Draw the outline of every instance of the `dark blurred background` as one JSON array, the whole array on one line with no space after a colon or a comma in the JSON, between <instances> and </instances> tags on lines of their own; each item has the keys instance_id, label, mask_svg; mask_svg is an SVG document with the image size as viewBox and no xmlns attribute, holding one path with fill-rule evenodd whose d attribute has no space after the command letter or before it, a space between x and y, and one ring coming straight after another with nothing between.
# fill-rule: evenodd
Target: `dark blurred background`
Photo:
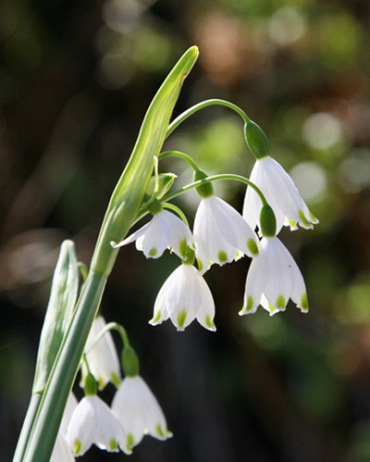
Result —
<instances>
[{"instance_id":1,"label":"dark blurred background","mask_svg":"<svg viewBox=\"0 0 370 462\"><path fill-rule=\"evenodd\" d=\"M159 287L179 262L170 254L158 261L148 260L132 246L122 249L107 288L101 310L107 321L123 322L141 359L141 372L162 405L174 437L165 444L147 436L130 457L131 462L162 461L196 462L213 461L370 462L370 168L369 37L370 3L364 0L89 0L0 0L0 440L0 461L11 460L29 398L38 341L47 302L53 270L63 238L74 239L79 259L88 264L110 194L129 156L149 102L170 69L188 46L199 45L201 56L185 84L174 114L210 97L229 99L243 108L268 133L272 155L290 172L310 207L321 223L314 231L281 232L280 237L292 253L306 278L311 312L304 316L291 304L285 313L270 318L262 308L254 315L239 318L248 263L247 259L220 268L214 267L205 275L215 298L217 333L208 333L195 322L181 334L168 321L155 329L148 324ZM236 172L248 176L254 162L244 143L241 119L219 106L196 115L175 132L165 145L191 154L208 173ZM219 194L241 211L244 190L230 183L217 185ZM190 179L190 172L181 161L164 161L161 170L178 173L180 185ZM83 458L87 461L124 460L128 456L111 454L92 448ZM178 201L192 221L197 199L191 194ZM102 396L110 403L114 389L108 385Z\"/></svg>"}]
</instances>

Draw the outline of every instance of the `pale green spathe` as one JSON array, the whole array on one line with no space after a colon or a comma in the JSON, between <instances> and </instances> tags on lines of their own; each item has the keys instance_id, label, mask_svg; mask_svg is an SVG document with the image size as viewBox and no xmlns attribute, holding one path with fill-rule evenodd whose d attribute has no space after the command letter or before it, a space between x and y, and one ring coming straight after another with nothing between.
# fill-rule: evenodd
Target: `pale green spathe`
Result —
<instances>
[{"instance_id":1,"label":"pale green spathe","mask_svg":"<svg viewBox=\"0 0 370 462\"><path fill-rule=\"evenodd\" d=\"M70 320L76 303L78 291L78 268L73 241L66 240L62 244L58 261L54 272L51 289L50 297L41 334L38 352L35 376L33 387L33 393L41 393L45 386L68 324Z\"/></svg>"}]
</instances>

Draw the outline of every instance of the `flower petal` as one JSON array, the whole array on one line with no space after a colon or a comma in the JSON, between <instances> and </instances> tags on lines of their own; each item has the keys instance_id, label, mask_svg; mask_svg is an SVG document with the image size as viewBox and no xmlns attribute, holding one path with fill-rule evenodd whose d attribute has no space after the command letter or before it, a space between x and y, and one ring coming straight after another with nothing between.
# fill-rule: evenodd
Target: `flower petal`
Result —
<instances>
[{"instance_id":1,"label":"flower petal","mask_svg":"<svg viewBox=\"0 0 370 462\"><path fill-rule=\"evenodd\" d=\"M159 439L165 439L173 435L167 429L167 424L163 413L155 397L145 382L139 375L135 377L126 377L118 389L114 397L112 404L112 410L121 423L128 437L128 441L131 446L139 444L142 439L144 434L149 434Z\"/></svg>"},{"instance_id":2,"label":"flower petal","mask_svg":"<svg viewBox=\"0 0 370 462\"><path fill-rule=\"evenodd\" d=\"M312 228L318 221L310 212L292 179L289 175L278 162L269 156L267 156L256 161L250 177L251 181L259 187L265 196L267 201L274 211L276 219L276 228L278 233L283 225L290 226L292 230L297 228L297 223L304 228ZM256 223L260 228L259 216L262 204L256 193L248 186L243 209L243 215L253 230Z\"/></svg>"},{"instance_id":3,"label":"flower petal","mask_svg":"<svg viewBox=\"0 0 370 462\"><path fill-rule=\"evenodd\" d=\"M50 461L51 462L73 462L76 460L75 459L71 450L65 438L61 432L59 430L57 437L52 454Z\"/></svg>"},{"instance_id":4,"label":"flower petal","mask_svg":"<svg viewBox=\"0 0 370 462\"><path fill-rule=\"evenodd\" d=\"M153 325L161 324L165 320L170 318L177 330L183 331L196 317L200 324L210 330L216 330L213 322L214 314L214 304L212 296L208 287L201 275L193 265L182 264L168 277L159 292L154 305L154 312L152 320L148 322Z\"/></svg>"},{"instance_id":5,"label":"flower petal","mask_svg":"<svg viewBox=\"0 0 370 462\"><path fill-rule=\"evenodd\" d=\"M96 344L86 355L90 370L98 382L99 389L103 389L109 381L117 385L119 384L121 377L119 360L113 340L110 332L106 332L102 338ZM102 316L97 316L94 321L88 338L87 347L92 342L102 329L106 326L106 322ZM81 370L82 372L80 385L83 386L87 372L86 365L83 363Z\"/></svg>"},{"instance_id":6,"label":"flower petal","mask_svg":"<svg viewBox=\"0 0 370 462\"><path fill-rule=\"evenodd\" d=\"M201 275L209 268L212 263L216 263L220 265L236 260L245 254L255 257L258 253L257 239L254 233L239 213L232 207L224 201L216 196L212 196L201 200L194 221L194 241L196 249L197 259L201 261L202 265L200 268Z\"/></svg>"}]
</instances>

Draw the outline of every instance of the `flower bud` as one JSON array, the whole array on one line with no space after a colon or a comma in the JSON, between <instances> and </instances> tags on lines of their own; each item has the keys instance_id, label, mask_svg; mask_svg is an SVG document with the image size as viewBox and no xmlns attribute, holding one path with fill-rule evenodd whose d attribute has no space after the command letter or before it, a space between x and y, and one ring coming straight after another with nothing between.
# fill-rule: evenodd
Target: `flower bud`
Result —
<instances>
[{"instance_id":1,"label":"flower bud","mask_svg":"<svg viewBox=\"0 0 370 462\"><path fill-rule=\"evenodd\" d=\"M127 347L129 348L124 348L122 354L122 366L124 373L127 377L135 377L139 375L139 360L133 348L131 347Z\"/></svg>"},{"instance_id":2,"label":"flower bud","mask_svg":"<svg viewBox=\"0 0 370 462\"><path fill-rule=\"evenodd\" d=\"M267 138L265 134L261 128L253 121L250 121L245 124L245 139L249 149L256 159L260 159L265 157L269 155L268 142Z\"/></svg>"},{"instance_id":3,"label":"flower bud","mask_svg":"<svg viewBox=\"0 0 370 462\"><path fill-rule=\"evenodd\" d=\"M260 217L261 232L264 237L274 237L276 233L276 220L275 215L271 207L267 204L264 204L261 210Z\"/></svg>"},{"instance_id":4,"label":"flower bud","mask_svg":"<svg viewBox=\"0 0 370 462\"><path fill-rule=\"evenodd\" d=\"M170 173L164 173L157 176L152 176L149 181L149 183L146 189L146 200L148 200L153 196L155 189L157 183L157 190L155 193L155 198L160 199L166 194L173 184L175 179L177 178L177 175Z\"/></svg>"},{"instance_id":5,"label":"flower bud","mask_svg":"<svg viewBox=\"0 0 370 462\"><path fill-rule=\"evenodd\" d=\"M198 193L202 199L205 199L212 196L214 193L213 187L211 183L205 183L205 184L198 186L196 189ZM198 181L207 178L207 174L201 170L197 170L194 174L194 181Z\"/></svg>"}]
</instances>

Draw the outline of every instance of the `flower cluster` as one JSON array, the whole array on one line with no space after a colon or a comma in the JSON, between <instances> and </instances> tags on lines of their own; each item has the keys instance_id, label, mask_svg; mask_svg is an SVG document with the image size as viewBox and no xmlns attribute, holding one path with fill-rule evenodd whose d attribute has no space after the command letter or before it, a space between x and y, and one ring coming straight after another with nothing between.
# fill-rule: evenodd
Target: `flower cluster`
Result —
<instances>
[{"instance_id":1,"label":"flower cluster","mask_svg":"<svg viewBox=\"0 0 370 462\"><path fill-rule=\"evenodd\" d=\"M117 323L106 323L100 315L92 322L92 315L98 310L107 278L111 271L117 254L107 243L116 249L134 242L147 258L159 259L168 248L180 261L179 267L170 274L156 297L151 325L158 325L169 319L178 331L183 331L195 318L206 330L215 331L215 305L212 294L204 277L214 264L222 266L247 256L251 261L246 281L243 306L239 315L254 313L260 304L271 315L285 310L289 299L303 312L308 312L308 301L304 279L292 256L277 236L283 227L312 229L318 221L309 210L289 175L269 154L266 135L240 108L226 101L210 100L195 105L167 125L183 81L193 65L198 54L197 47L192 47L181 59L159 90L146 115L131 158L112 195L92 259L90 270L78 263L71 241L63 247L53 279L52 288L36 371L34 394L43 393L39 409L30 408L34 414L24 428L31 435L29 443L22 437L16 451L21 457L26 450L33 462L39 455L39 449L45 445L42 461L48 460L54 442L51 462L69 462L82 455L93 445L103 450L130 454L146 433L162 441L172 436L160 406L139 372L139 360L131 346L125 329ZM184 120L198 110L214 104L221 104L235 111L243 118L245 140L256 161L250 179L237 175L225 174L208 177L187 154L176 151L159 152L166 137ZM173 155L188 162L194 171L194 182L173 192L169 192L177 176L172 173L159 173L159 160ZM215 194L212 182L217 180L241 181L247 187L242 214ZM192 230L184 213L169 201L193 188L197 190L199 201ZM84 397L79 401L71 393L55 442L56 424L79 366ZM109 382L117 388L110 406L97 395ZM149 213L153 216L149 222L129 236L125 237L130 225ZM124 345L120 363L111 334L113 329L120 333ZM78 267L85 279L80 295ZM48 429L51 412L55 411L53 423Z\"/></svg>"},{"instance_id":2,"label":"flower cluster","mask_svg":"<svg viewBox=\"0 0 370 462\"><path fill-rule=\"evenodd\" d=\"M182 260L182 264L169 276L161 288L155 301L153 318L149 322L153 325L160 324L169 318L178 330L182 331L195 319L208 330L215 331L215 304L211 293L203 277L213 264L221 265L237 260L245 255L253 259L246 281L243 307L239 315L254 313L260 305L272 315L285 309L290 298L302 312L308 312L308 300L304 281L299 269L290 253L277 236L283 225L288 226L294 231L299 226L308 229L312 228L318 221L309 210L291 178L278 162L265 153L258 155L247 187L242 214L214 194L212 185L207 180L206 174L200 170L195 170L196 189L200 196L200 202L194 218L193 233L189 229L186 219L183 221L172 213L166 210L157 202L156 207L148 209L154 216L148 223L118 244L112 243L113 247L121 247L135 241L137 249L143 251L146 258L157 258L162 255L166 248L173 252ZM196 257L197 268L193 265Z\"/></svg>"},{"instance_id":3,"label":"flower cluster","mask_svg":"<svg viewBox=\"0 0 370 462\"><path fill-rule=\"evenodd\" d=\"M79 403L71 392L64 414L52 456L51 462L66 462L73 461L75 456L81 456L94 444L100 449L112 452L122 451L127 454L131 454L134 447L141 442L144 435L148 434L160 440L164 440L172 436L167 427L166 419L158 402L146 383L139 374L137 357L131 347L124 347L122 364L126 376L121 382L117 355L110 332L105 330L105 320L99 315L94 321L90 334L85 355L87 359L83 369L81 383L84 389L85 395ZM118 387L110 408L97 394L97 387L104 388L109 380ZM89 344L93 343L93 347L89 349Z\"/></svg>"},{"instance_id":4,"label":"flower cluster","mask_svg":"<svg viewBox=\"0 0 370 462\"><path fill-rule=\"evenodd\" d=\"M195 318L206 330L215 331L215 303L204 276L213 264L223 265L246 256L252 259L246 281L243 306L239 315L254 313L260 304L271 315L285 310L290 298L302 312L308 312L308 301L304 279L292 256L277 236L283 226L289 226L292 231L300 227L311 229L318 221L309 210L287 172L263 150L264 143L250 143L252 150L257 146L256 162L249 180L245 179L247 187L242 214L214 194L213 186L205 173L195 167L194 185L200 197L192 232L182 211L152 195L143 210L152 213L152 220L119 243L110 243L116 248L135 242L138 250L142 251L147 258L158 258L168 249L181 259L180 266L171 273L160 290L154 304L154 312L150 324L156 326L169 318L178 331L183 331ZM95 319L88 339L84 362L81 368L81 384L86 394L78 404L71 394L53 451L52 462L69 461L83 454L94 444L99 448L112 452L122 451L129 455L146 433L162 441L171 437L164 415L156 399L140 375L137 356L129 344L127 335L121 325L121 334L124 345L122 356L122 367L126 378L121 379L120 365L112 338L103 318L99 316ZM97 390L103 389L110 381L117 389L110 408L97 394ZM254 138L259 132L255 125L252 130ZM178 216L164 208L171 208Z\"/></svg>"}]
</instances>

